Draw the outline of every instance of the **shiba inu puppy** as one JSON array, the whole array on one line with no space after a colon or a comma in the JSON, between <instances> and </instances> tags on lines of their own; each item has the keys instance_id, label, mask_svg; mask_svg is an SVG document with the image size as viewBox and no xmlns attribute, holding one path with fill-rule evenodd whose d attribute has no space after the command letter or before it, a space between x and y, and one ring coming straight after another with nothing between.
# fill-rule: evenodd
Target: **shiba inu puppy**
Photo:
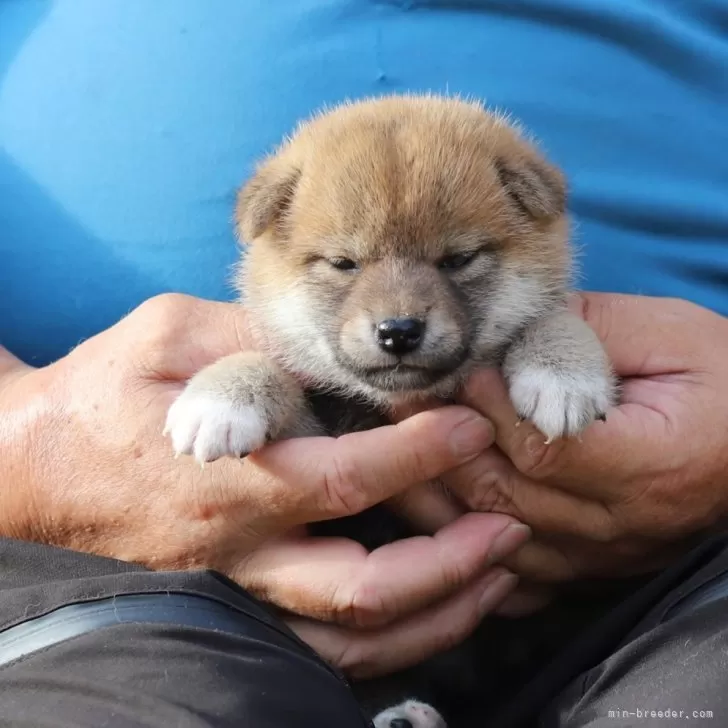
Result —
<instances>
[{"instance_id":1,"label":"shiba inu puppy","mask_svg":"<svg viewBox=\"0 0 728 728\"><path fill-rule=\"evenodd\" d=\"M176 452L193 455L201 464L225 456L242 457L276 439L325 433L336 435L381 424L394 406L428 397L450 398L475 367L500 365L518 416L531 421L548 439L579 435L594 419L602 419L615 400L615 384L607 357L592 330L565 306L573 271L564 177L504 116L488 112L481 105L452 98L413 95L387 97L342 105L305 122L263 163L239 193L236 215L239 237L249 246L238 270L238 286L265 351L231 354L196 374L170 409L166 426ZM365 528L352 535L372 548L392 534L369 538Z\"/></svg>"},{"instance_id":2,"label":"shiba inu puppy","mask_svg":"<svg viewBox=\"0 0 728 728\"><path fill-rule=\"evenodd\" d=\"M550 439L580 433L594 418L602 418L614 399L614 384L606 356L591 329L564 309L571 271L565 184L562 176L503 117L486 112L479 104L430 96L395 96L340 106L303 124L258 170L240 193L237 209L238 232L250 246L240 268L239 283L245 304L270 350L259 354L243 353L224 358L196 375L170 410L167 426L176 452L190 453L203 463L227 455L241 457L274 439L323 431L304 394L308 386L387 409L408 399L451 395L475 366L501 364L516 410Z\"/></svg>"}]
</instances>

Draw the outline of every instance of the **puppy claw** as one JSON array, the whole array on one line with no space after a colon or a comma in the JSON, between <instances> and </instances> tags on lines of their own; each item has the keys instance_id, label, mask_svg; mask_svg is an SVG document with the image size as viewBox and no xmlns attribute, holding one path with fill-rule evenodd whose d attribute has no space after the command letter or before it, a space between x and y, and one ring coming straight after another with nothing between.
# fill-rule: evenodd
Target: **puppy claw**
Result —
<instances>
[{"instance_id":1,"label":"puppy claw","mask_svg":"<svg viewBox=\"0 0 728 728\"><path fill-rule=\"evenodd\" d=\"M599 412L595 417L595 419L605 423L607 422L607 416L605 412Z\"/></svg>"},{"instance_id":2,"label":"puppy claw","mask_svg":"<svg viewBox=\"0 0 728 728\"><path fill-rule=\"evenodd\" d=\"M612 399L612 382L606 374L563 372L554 369L531 367L525 367L510 376L510 397L517 411L530 413L528 418L546 438L545 444L550 444L558 438L577 436L595 419L603 419Z\"/></svg>"}]
</instances>

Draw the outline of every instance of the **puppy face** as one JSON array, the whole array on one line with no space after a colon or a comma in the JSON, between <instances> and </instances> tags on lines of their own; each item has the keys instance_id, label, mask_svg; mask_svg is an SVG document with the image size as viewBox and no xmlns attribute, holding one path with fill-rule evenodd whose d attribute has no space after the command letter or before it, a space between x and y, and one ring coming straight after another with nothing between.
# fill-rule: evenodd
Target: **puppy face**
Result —
<instances>
[{"instance_id":1,"label":"puppy face","mask_svg":"<svg viewBox=\"0 0 728 728\"><path fill-rule=\"evenodd\" d=\"M560 303L570 271L563 177L502 118L486 112L481 106L453 99L411 96L385 98L341 106L306 123L264 164L240 192L237 210L238 233L250 246L240 270L239 283L258 329L278 358L317 385L337 388L385 403L432 394L448 396L475 363L492 363L523 326Z\"/></svg>"}]
</instances>

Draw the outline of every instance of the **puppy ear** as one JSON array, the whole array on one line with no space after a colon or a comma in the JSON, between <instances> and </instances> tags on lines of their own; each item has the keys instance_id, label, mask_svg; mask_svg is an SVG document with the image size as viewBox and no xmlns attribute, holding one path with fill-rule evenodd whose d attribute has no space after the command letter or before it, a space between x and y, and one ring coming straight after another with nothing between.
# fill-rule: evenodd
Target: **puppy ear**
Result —
<instances>
[{"instance_id":1,"label":"puppy ear","mask_svg":"<svg viewBox=\"0 0 728 728\"><path fill-rule=\"evenodd\" d=\"M567 193L565 179L559 170L544 160L535 156L516 159L503 158L496 161L496 168L501 183L507 193L522 210L537 220L549 220L557 218L565 212Z\"/></svg>"},{"instance_id":2,"label":"puppy ear","mask_svg":"<svg viewBox=\"0 0 728 728\"><path fill-rule=\"evenodd\" d=\"M272 227L280 226L292 202L300 175L300 169L286 159L279 157L273 157L260 165L253 177L239 190L235 214L237 231L241 240L251 242Z\"/></svg>"}]
</instances>

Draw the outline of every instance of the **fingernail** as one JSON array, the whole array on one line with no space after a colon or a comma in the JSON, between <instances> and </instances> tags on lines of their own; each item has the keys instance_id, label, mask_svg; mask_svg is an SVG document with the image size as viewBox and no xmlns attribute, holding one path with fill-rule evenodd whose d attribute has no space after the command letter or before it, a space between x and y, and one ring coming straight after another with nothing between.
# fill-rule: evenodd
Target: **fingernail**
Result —
<instances>
[{"instance_id":1,"label":"fingernail","mask_svg":"<svg viewBox=\"0 0 728 728\"><path fill-rule=\"evenodd\" d=\"M514 552L530 539L531 535L531 529L527 526L523 524L510 524L497 536L493 543L489 552L489 559L490 563L496 563Z\"/></svg>"},{"instance_id":2,"label":"fingernail","mask_svg":"<svg viewBox=\"0 0 728 728\"><path fill-rule=\"evenodd\" d=\"M516 586L519 580L517 576L509 572L499 572L495 578L483 580L486 584L478 603L478 609L481 616L484 616L497 608L500 604L513 590Z\"/></svg>"},{"instance_id":3,"label":"fingernail","mask_svg":"<svg viewBox=\"0 0 728 728\"><path fill-rule=\"evenodd\" d=\"M453 455L460 460L466 460L479 454L484 450L492 445L494 438L494 428L488 420L478 415L473 415L463 421L455 427L450 436L450 445Z\"/></svg>"}]
</instances>

